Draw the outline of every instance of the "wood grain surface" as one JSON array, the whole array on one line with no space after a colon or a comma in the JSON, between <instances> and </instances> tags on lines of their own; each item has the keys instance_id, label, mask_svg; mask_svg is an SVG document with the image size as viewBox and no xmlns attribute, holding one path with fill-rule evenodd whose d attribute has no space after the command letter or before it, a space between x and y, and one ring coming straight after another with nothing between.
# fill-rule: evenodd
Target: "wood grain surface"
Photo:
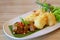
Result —
<instances>
[{"instance_id":1,"label":"wood grain surface","mask_svg":"<svg viewBox=\"0 0 60 40\"><path fill-rule=\"evenodd\" d=\"M8 40L5 36L2 29L3 29L3 24L7 21L18 16L23 14L29 11L38 7L36 3L34 2L37 0L0 0L0 40ZM41 37L39 37L31 40L60 40L60 29L57 29L57 30L50 33ZM53 5L60 6L60 0L47 0L47 2Z\"/></svg>"}]
</instances>

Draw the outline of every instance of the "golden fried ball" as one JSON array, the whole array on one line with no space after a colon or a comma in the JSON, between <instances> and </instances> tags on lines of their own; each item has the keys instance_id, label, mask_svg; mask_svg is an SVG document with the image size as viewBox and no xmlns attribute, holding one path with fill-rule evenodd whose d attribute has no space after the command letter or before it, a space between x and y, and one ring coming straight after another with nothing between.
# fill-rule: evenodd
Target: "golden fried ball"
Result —
<instances>
[{"instance_id":1,"label":"golden fried ball","mask_svg":"<svg viewBox=\"0 0 60 40\"><path fill-rule=\"evenodd\" d=\"M46 24L47 17L46 14L41 14L43 15L39 15L39 16L35 18L34 23L35 27L39 29L45 28L44 27Z\"/></svg>"}]
</instances>

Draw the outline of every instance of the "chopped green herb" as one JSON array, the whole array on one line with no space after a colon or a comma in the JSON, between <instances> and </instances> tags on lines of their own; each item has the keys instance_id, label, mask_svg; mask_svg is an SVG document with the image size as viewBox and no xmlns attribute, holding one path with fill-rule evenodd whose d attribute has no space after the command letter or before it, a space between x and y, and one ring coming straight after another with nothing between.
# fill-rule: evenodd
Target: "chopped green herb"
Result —
<instances>
[{"instance_id":1,"label":"chopped green herb","mask_svg":"<svg viewBox=\"0 0 60 40\"><path fill-rule=\"evenodd\" d=\"M37 0L36 3L41 6L42 6L42 9L46 11L49 11L50 13L50 4L44 3L40 3L39 0Z\"/></svg>"},{"instance_id":2,"label":"chopped green herb","mask_svg":"<svg viewBox=\"0 0 60 40\"><path fill-rule=\"evenodd\" d=\"M21 22L25 24L26 25L30 24L29 23L29 22L24 20L24 19L20 17Z\"/></svg>"},{"instance_id":3,"label":"chopped green herb","mask_svg":"<svg viewBox=\"0 0 60 40\"><path fill-rule=\"evenodd\" d=\"M60 9L56 10L55 10L53 14L55 15L57 21L60 22Z\"/></svg>"}]
</instances>

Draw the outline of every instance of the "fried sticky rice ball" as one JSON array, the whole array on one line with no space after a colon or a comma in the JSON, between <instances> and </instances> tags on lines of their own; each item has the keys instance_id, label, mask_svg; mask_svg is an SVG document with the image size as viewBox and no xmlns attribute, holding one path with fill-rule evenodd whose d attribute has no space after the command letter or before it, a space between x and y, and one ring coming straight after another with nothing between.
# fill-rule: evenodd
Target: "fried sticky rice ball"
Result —
<instances>
[{"instance_id":1,"label":"fried sticky rice ball","mask_svg":"<svg viewBox=\"0 0 60 40\"><path fill-rule=\"evenodd\" d=\"M46 15L47 14L48 21L48 25L51 26L55 24L56 24L56 19L53 13L48 13L47 11Z\"/></svg>"},{"instance_id":2,"label":"fried sticky rice ball","mask_svg":"<svg viewBox=\"0 0 60 40\"><path fill-rule=\"evenodd\" d=\"M41 14L43 15L39 15L39 16L35 18L34 23L35 27L39 29L45 28L44 27L46 24L47 18L46 14Z\"/></svg>"}]
</instances>

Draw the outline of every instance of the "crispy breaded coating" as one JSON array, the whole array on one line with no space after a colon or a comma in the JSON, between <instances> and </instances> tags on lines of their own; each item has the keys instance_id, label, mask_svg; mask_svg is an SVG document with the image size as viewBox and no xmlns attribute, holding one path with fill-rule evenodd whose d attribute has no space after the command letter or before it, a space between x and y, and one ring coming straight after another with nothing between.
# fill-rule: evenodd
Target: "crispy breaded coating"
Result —
<instances>
[{"instance_id":1,"label":"crispy breaded coating","mask_svg":"<svg viewBox=\"0 0 60 40\"><path fill-rule=\"evenodd\" d=\"M25 20L28 21L34 21L34 20L37 15L33 13L32 13L26 17Z\"/></svg>"},{"instance_id":2,"label":"crispy breaded coating","mask_svg":"<svg viewBox=\"0 0 60 40\"><path fill-rule=\"evenodd\" d=\"M46 24L47 18L46 14L41 14L43 15L40 15L37 17L36 18L34 21L34 24L36 28L40 29L44 28L44 27Z\"/></svg>"},{"instance_id":3,"label":"crispy breaded coating","mask_svg":"<svg viewBox=\"0 0 60 40\"><path fill-rule=\"evenodd\" d=\"M48 25L51 26L55 24L56 24L56 19L54 15L52 14L54 13L46 13L48 18Z\"/></svg>"}]
</instances>

